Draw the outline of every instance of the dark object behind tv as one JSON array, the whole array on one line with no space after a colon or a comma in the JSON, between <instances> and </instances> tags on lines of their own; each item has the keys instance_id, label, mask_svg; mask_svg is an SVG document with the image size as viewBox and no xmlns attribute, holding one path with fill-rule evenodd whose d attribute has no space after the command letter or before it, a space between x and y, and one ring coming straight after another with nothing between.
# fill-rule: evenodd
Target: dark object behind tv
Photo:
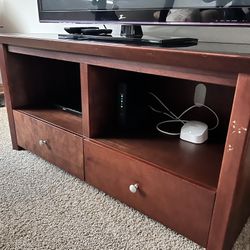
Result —
<instances>
[{"instance_id":1,"label":"dark object behind tv","mask_svg":"<svg viewBox=\"0 0 250 250\"><path fill-rule=\"evenodd\" d=\"M67 2L62 0L38 0L39 17L41 22L56 22L91 23L98 23L102 24L107 23L136 24L159 25L189 25L222 26L250 26L250 4L245 4L243 0L218 0L214 1L210 0L191 1L171 0L156 0L152 1L138 0L131 1L127 0L116 0L112 1L102 0L72 0Z\"/></svg>"}]
</instances>

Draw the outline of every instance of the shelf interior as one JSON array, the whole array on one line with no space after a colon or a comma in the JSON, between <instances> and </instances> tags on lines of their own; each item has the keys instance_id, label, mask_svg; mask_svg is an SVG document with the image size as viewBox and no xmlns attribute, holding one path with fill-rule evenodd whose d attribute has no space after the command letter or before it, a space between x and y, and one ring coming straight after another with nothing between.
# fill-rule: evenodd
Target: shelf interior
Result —
<instances>
[{"instance_id":1,"label":"shelf interior","mask_svg":"<svg viewBox=\"0 0 250 250\"><path fill-rule=\"evenodd\" d=\"M194 120L203 122L207 124L209 128L213 128L216 123L215 115L210 111L213 110L219 118L219 123L217 128L211 132L211 136L225 142L227 133L235 90L236 89L232 87L203 83L206 93L204 103L208 108L204 106L193 108L194 104L195 89L199 83L194 81L137 73L119 70L108 69L100 67L90 66L88 78L89 84L89 98L91 101L89 104L89 109L91 124L89 137L95 138L99 137L103 138L108 136L115 137L115 133L120 132L120 135L135 134L139 134L142 132L149 136L155 134L157 123L172 119L165 115L170 114L169 109L177 116L188 110L181 118L184 120ZM170 123L162 125L161 129L172 132L179 132L179 126L172 131L172 127ZM177 124L173 122L173 127Z\"/></svg>"},{"instance_id":2,"label":"shelf interior","mask_svg":"<svg viewBox=\"0 0 250 250\"><path fill-rule=\"evenodd\" d=\"M57 127L81 136L83 135L82 130L82 117L59 109L43 108L26 108L24 109L18 109L17 111L21 112L35 118L48 123Z\"/></svg>"}]
</instances>

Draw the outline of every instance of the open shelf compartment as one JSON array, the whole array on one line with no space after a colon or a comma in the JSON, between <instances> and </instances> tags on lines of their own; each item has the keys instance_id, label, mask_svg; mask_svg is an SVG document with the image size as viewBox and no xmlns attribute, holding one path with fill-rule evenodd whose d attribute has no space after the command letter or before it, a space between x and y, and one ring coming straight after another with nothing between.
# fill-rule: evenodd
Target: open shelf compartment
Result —
<instances>
[{"instance_id":1,"label":"open shelf compartment","mask_svg":"<svg viewBox=\"0 0 250 250\"><path fill-rule=\"evenodd\" d=\"M214 110L218 116L220 120L218 128L209 132L209 139L203 144L198 145L180 140L178 136L172 136L161 134L156 130L156 124L161 121L169 119L169 118L161 114L152 111L149 106L165 111L156 99L149 93L153 93L173 112L178 116L185 110L194 104L194 93L196 85L200 83L194 81L164 77L147 74L142 74L133 72L90 66L88 71L89 87L89 97L92 101L89 107L90 119L92 122L89 129L92 140L96 142L127 154L176 175L210 189L216 190L218 182L224 149L231 112L235 89L234 87L224 86L213 84L205 84L207 93L206 94L205 104ZM195 108L182 118L188 120L196 120L206 122L209 127L213 127L216 122L214 115L207 108ZM133 114L126 113L125 125L120 123L120 114L121 110L119 105L121 104L120 87L121 83L127 83L130 89L125 93L127 100L132 102L123 104L128 106L127 110ZM92 91L91 85L95 85L95 91ZM102 90L102 95L95 94ZM135 112L132 108L139 109ZM127 124L126 119L131 119ZM108 79L104 75L110 75Z\"/></svg>"},{"instance_id":2,"label":"open shelf compartment","mask_svg":"<svg viewBox=\"0 0 250 250\"><path fill-rule=\"evenodd\" d=\"M9 60L12 70L9 86L12 93L12 101L13 109L20 111L26 114L61 128L79 135L82 135L82 118L81 113L82 109L81 104L81 92L80 69L80 65L76 63L44 58L17 54L9 53ZM18 92L16 87L16 86L18 86Z\"/></svg>"}]
</instances>

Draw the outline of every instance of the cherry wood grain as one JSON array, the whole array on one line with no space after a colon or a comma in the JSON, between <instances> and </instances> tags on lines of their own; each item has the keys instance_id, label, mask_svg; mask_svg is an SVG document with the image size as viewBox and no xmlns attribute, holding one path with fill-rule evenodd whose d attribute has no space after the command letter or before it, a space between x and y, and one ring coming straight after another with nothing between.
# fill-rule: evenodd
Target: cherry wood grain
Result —
<instances>
[{"instance_id":1,"label":"cherry wood grain","mask_svg":"<svg viewBox=\"0 0 250 250\"><path fill-rule=\"evenodd\" d=\"M50 38L39 35L8 35L0 34L0 65L2 73L13 148L18 149L22 147L35 153L84 180L84 155L83 137L86 137L86 166L85 171L87 181L95 186L155 219L169 226L210 250L225 250L230 249L250 213L249 197L250 193L250 145L250 93L250 45L206 44L200 43L196 46L187 48L162 48L95 42L59 40L55 37ZM201 82L207 84L207 94L206 103L216 111L220 119L220 125L205 144L197 146L177 139L156 136L152 129L157 119L151 115L146 125L142 124L141 131L133 131L133 137L120 133L117 121L117 85L124 80L136 84L140 83L143 91L151 91L174 106L178 114L193 103L194 86ZM47 106L68 99L82 105L83 117L77 117L54 110L47 110ZM214 121L211 115L204 111L192 113L200 119L205 119L210 126ZM128 185L139 182L139 191L134 195L128 193ZM44 138L49 140L47 144L40 146L37 141Z\"/></svg>"},{"instance_id":2,"label":"cherry wood grain","mask_svg":"<svg viewBox=\"0 0 250 250\"><path fill-rule=\"evenodd\" d=\"M203 246L206 246L215 195L215 192L193 184L169 174L141 161L136 160L125 155L88 141L85 141L85 155L86 181L92 185L135 208L149 216L157 220L180 233L184 235ZM130 184L139 184L138 192L134 194L129 191Z\"/></svg>"},{"instance_id":3,"label":"cherry wood grain","mask_svg":"<svg viewBox=\"0 0 250 250\"><path fill-rule=\"evenodd\" d=\"M88 138L90 135L90 115L89 110L90 112L89 99L89 88L88 69L88 65L84 64L80 64L80 71L81 87L82 91L81 96L82 106L82 110L83 118L82 116L83 122L83 135L87 136Z\"/></svg>"},{"instance_id":4,"label":"cherry wood grain","mask_svg":"<svg viewBox=\"0 0 250 250\"><path fill-rule=\"evenodd\" d=\"M0 65L2 80L4 88L5 96L5 105L7 109L11 137L12 143L12 147L17 150L20 149L17 143L15 126L14 122L13 111L12 113L13 103L13 95L12 97L13 90L9 85L10 72L10 68L8 55L7 50L7 46L3 45L0 45Z\"/></svg>"},{"instance_id":5,"label":"cherry wood grain","mask_svg":"<svg viewBox=\"0 0 250 250\"><path fill-rule=\"evenodd\" d=\"M197 69L201 69L210 71L238 73L239 72L250 72L248 61L250 57L250 53L242 54L235 52L231 54L230 51L230 44L226 54L218 51L220 50L214 52L208 49L209 51L196 49L196 45L194 48L181 48L177 49L173 48L162 48L143 46L136 46L123 44L119 44L99 42L78 41L60 40L55 37L51 38L45 35L37 35L37 38L34 34L30 36L19 34L18 35L2 34L0 37L0 43L47 50L85 54L86 55L91 55L110 58L114 58L129 61L133 61L155 63L161 65L169 65ZM220 44L217 44L218 47L224 46Z\"/></svg>"},{"instance_id":6,"label":"cherry wood grain","mask_svg":"<svg viewBox=\"0 0 250 250\"><path fill-rule=\"evenodd\" d=\"M197 68L192 69L184 67L167 65L161 65L153 63L148 62L146 63L143 61L138 64L138 62L130 61L128 64L125 60L109 58L101 57L90 55L75 54L64 52L51 51L45 50L28 48L13 46L8 47L9 52L21 54L41 57L61 60L94 65L98 66L118 69L125 70L142 73L151 74L162 76L166 76L175 78L192 80L197 81L206 82L212 84L218 84L228 86L235 86L237 79L237 73L211 71L207 70L201 70Z\"/></svg>"},{"instance_id":7,"label":"cherry wood grain","mask_svg":"<svg viewBox=\"0 0 250 250\"><path fill-rule=\"evenodd\" d=\"M238 80L231 118L222 164L218 187L217 194L209 238L208 245L208 250L212 250L231 249L232 246L242 227L250 214L249 192L250 188L250 178L249 143L250 115L250 75L240 74Z\"/></svg>"},{"instance_id":8,"label":"cherry wood grain","mask_svg":"<svg viewBox=\"0 0 250 250\"><path fill-rule=\"evenodd\" d=\"M83 156L83 142L82 137L78 136L55 127L43 122L17 111L14 111L14 116L16 128L17 138L17 142L19 146L32 152L40 156L46 160L62 168L73 175L81 179L84 179ZM39 140L46 140L46 144L40 145Z\"/></svg>"},{"instance_id":9,"label":"cherry wood grain","mask_svg":"<svg viewBox=\"0 0 250 250\"><path fill-rule=\"evenodd\" d=\"M83 100L84 118L84 135L90 137L94 137L100 135L104 132L111 131L114 127L109 125L114 124L114 120L116 119L116 107L115 103L116 85L119 72L108 69L97 67L90 65L87 66L81 63L81 75L84 90Z\"/></svg>"}]
</instances>

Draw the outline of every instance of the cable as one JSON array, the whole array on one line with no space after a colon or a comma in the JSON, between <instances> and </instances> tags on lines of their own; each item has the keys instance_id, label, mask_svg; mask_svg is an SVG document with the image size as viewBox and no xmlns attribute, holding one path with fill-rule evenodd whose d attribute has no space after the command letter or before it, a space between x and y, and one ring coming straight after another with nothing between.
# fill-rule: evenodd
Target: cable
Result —
<instances>
[{"instance_id":1,"label":"cable","mask_svg":"<svg viewBox=\"0 0 250 250\"><path fill-rule=\"evenodd\" d=\"M217 128L219 124L219 118L215 111L206 105L202 104L196 104L192 106L185 110L179 117L180 118L189 111L193 109L194 108L198 108L202 107L206 108L211 112L213 113L216 119L216 125L213 127L208 129L211 131Z\"/></svg>"},{"instance_id":2,"label":"cable","mask_svg":"<svg viewBox=\"0 0 250 250\"><path fill-rule=\"evenodd\" d=\"M150 92L148 93L153 96L167 111L174 117L178 120L181 120L166 106L154 93Z\"/></svg>"},{"instance_id":3,"label":"cable","mask_svg":"<svg viewBox=\"0 0 250 250\"><path fill-rule=\"evenodd\" d=\"M148 107L153 111L157 113L160 113L165 115L172 119L173 120L167 120L160 122L156 125L156 129L160 132L164 134L171 135L180 135L180 132L172 133L173 132L168 132L160 128L160 127L162 124L178 122L185 124L189 120L182 120L181 117L183 117L186 113L195 108L199 108L203 107L209 110L214 115L216 119L216 123L214 127L208 129L209 131L213 130L217 128L219 124L219 118L215 111L206 105L202 104L196 104L190 107L185 110L178 116L177 116L161 101L159 97L157 97L154 93L150 92L147 92L151 95L167 110L170 114L169 114L166 112L159 110L156 109L149 105Z\"/></svg>"},{"instance_id":4,"label":"cable","mask_svg":"<svg viewBox=\"0 0 250 250\"><path fill-rule=\"evenodd\" d=\"M152 106L148 105L149 108L153 111L157 113L160 113L165 115L172 119L174 119L176 118L167 113L159 110L154 109Z\"/></svg>"},{"instance_id":5,"label":"cable","mask_svg":"<svg viewBox=\"0 0 250 250\"><path fill-rule=\"evenodd\" d=\"M172 133L174 132L168 132L162 129L160 129L160 125L168 123L180 122L184 124L184 123L188 121L178 120L167 120L165 121L160 122L156 125L156 129L160 132L164 134L171 135L180 135L180 132Z\"/></svg>"},{"instance_id":6,"label":"cable","mask_svg":"<svg viewBox=\"0 0 250 250\"><path fill-rule=\"evenodd\" d=\"M207 129L211 131L217 128L219 124L219 118L215 111L209 107L205 105L203 105L201 106L206 108L213 113L216 118L216 124L214 127Z\"/></svg>"}]
</instances>

